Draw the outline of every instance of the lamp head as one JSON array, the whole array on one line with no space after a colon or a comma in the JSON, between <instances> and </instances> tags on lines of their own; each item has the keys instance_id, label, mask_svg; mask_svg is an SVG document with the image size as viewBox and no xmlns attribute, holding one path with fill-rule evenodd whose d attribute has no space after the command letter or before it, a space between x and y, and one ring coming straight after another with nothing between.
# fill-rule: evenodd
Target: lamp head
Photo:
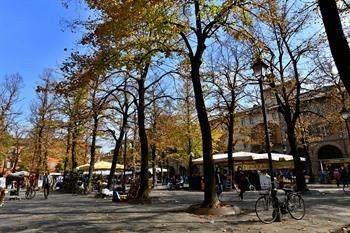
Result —
<instances>
[{"instance_id":1,"label":"lamp head","mask_svg":"<svg viewBox=\"0 0 350 233\"><path fill-rule=\"evenodd\" d=\"M267 68L268 68L268 65L263 62L261 58L258 58L254 63L252 66L253 71L255 76L258 78L262 77L260 76L265 76Z\"/></svg>"},{"instance_id":2,"label":"lamp head","mask_svg":"<svg viewBox=\"0 0 350 233\"><path fill-rule=\"evenodd\" d=\"M341 115L344 120L346 121L350 118L350 114L348 110L343 106L343 107L340 112Z\"/></svg>"}]
</instances>

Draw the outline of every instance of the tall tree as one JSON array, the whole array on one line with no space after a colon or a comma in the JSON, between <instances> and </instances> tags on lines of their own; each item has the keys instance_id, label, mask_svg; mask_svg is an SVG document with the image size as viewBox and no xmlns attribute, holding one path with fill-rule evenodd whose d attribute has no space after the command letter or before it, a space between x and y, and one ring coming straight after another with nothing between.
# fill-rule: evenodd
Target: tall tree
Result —
<instances>
[{"instance_id":1,"label":"tall tree","mask_svg":"<svg viewBox=\"0 0 350 233\"><path fill-rule=\"evenodd\" d=\"M68 118L63 125L64 128L66 128L66 158L65 156L66 166L70 156L71 162L71 170L74 171L78 164L78 149L79 141L83 135L82 134L84 131L84 125L86 122L87 111L86 100L88 92L83 88L79 88L73 90L58 84L55 91L61 96L60 111Z\"/></svg>"},{"instance_id":2,"label":"tall tree","mask_svg":"<svg viewBox=\"0 0 350 233\"><path fill-rule=\"evenodd\" d=\"M52 86L54 79L51 69L46 69L40 77L42 81L41 85L37 86L36 91L38 100L32 106L32 111L31 122L33 126L33 130L32 135L34 142L34 147L32 163L32 170L35 170L38 174L43 171L47 171L48 169L47 163L49 155L50 148L49 146L52 141L53 137L54 130L56 126L57 101L56 97L53 93Z\"/></svg>"},{"instance_id":3,"label":"tall tree","mask_svg":"<svg viewBox=\"0 0 350 233\"><path fill-rule=\"evenodd\" d=\"M90 32L82 39L86 43L92 44L107 55L103 61L112 61L112 65L123 59L125 66L134 68L133 77L137 72L138 96L138 101L137 105L139 126L139 134L141 145L141 184L139 198L146 197L146 192L148 188L148 147L146 146L147 138L143 127L145 102L143 97L148 73L154 60L160 60L159 54L165 52L166 57L175 51L184 56L191 66L190 78L194 87L197 111L202 133L203 144L205 192L203 206L210 207L216 207L218 203L215 190L214 169L212 158L212 137L203 94L200 71L206 44L225 25L232 26L233 22L229 20L233 14L234 8L243 3L239 1L222 1L218 2L208 1L161 1L157 0L149 1L107 1L99 2L90 0L86 1L91 8L98 11L100 17L89 25ZM175 50L175 35L180 35L180 46ZM239 16L241 11L237 10ZM185 47L185 51L180 48Z\"/></svg>"},{"instance_id":4,"label":"tall tree","mask_svg":"<svg viewBox=\"0 0 350 233\"><path fill-rule=\"evenodd\" d=\"M173 22L177 29L181 39L185 47L186 52L183 53L188 60L191 68L190 71L190 78L192 82L198 118L202 135L203 157L203 162L204 182L205 186L204 191L204 200L201 207L217 207L219 203L217 198L215 186L214 164L212 158L212 134L205 103L202 85L201 73L200 73L206 48L206 44L220 29L229 24L230 15L231 15L239 1L229 1L211 2L195 0L193 1L179 4L180 9L182 9L183 15L179 17L178 22Z\"/></svg>"},{"instance_id":5,"label":"tall tree","mask_svg":"<svg viewBox=\"0 0 350 233\"><path fill-rule=\"evenodd\" d=\"M90 91L89 90L88 102L89 116L91 120L91 136L90 153L89 172L87 182L87 191L91 191L92 185L92 179L96 158L97 139L99 132L101 126L102 120L105 116L104 114L109 104L109 93L105 95L104 91L106 90L107 83L105 83L107 77L103 74L96 73L92 71L85 74L89 76L93 75L97 75L94 79L90 80L87 87Z\"/></svg>"},{"instance_id":6,"label":"tall tree","mask_svg":"<svg viewBox=\"0 0 350 233\"><path fill-rule=\"evenodd\" d=\"M119 154L123 139L126 134L126 128L128 123L128 119L130 116L130 108L132 103L133 102L129 101L127 89L127 81L125 81L124 86L123 93L119 94L121 95L114 94L115 100L118 104L114 107L111 108L119 115L121 115L121 119L120 122L117 121L119 124L119 135L117 136L115 131L111 129L107 129L112 135L114 139L115 143L115 147L114 147L112 159L112 163L109 176L108 179L107 187L110 187L112 183L112 180L114 177L115 172ZM123 94L124 98L122 99L120 98Z\"/></svg>"},{"instance_id":7,"label":"tall tree","mask_svg":"<svg viewBox=\"0 0 350 233\"><path fill-rule=\"evenodd\" d=\"M250 62L248 62L249 56L247 56L247 50L242 44L232 41L232 38L228 38L219 45L212 49L218 51L211 56L208 80L214 86L213 91L214 98L217 99L216 107L223 122L226 126L227 143L228 165L229 176L233 178L234 172L234 167L232 155L234 151L234 147L235 143L234 138L235 115L239 106L239 102L244 95L243 91L248 79L245 77L245 73Z\"/></svg>"},{"instance_id":8,"label":"tall tree","mask_svg":"<svg viewBox=\"0 0 350 233\"><path fill-rule=\"evenodd\" d=\"M4 157L7 150L10 145L10 136L9 131L12 126L15 126L16 120L20 113L14 108L16 103L20 100L19 97L19 92L23 84L22 77L18 74L14 74L10 75L6 75L3 80L0 84L0 161Z\"/></svg>"},{"instance_id":9,"label":"tall tree","mask_svg":"<svg viewBox=\"0 0 350 233\"><path fill-rule=\"evenodd\" d=\"M148 199L148 144L145 123L145 94L148 86L147 81L148 73L153 62L152 60L159 52L166 51L163 47L167 45L168 40L166 35L171 35L164 28L162 13L167 8L165 3L159 0L147 1L126 1L122 2L110 1L99 2L86 0L86 2L91 9L99 11L100 14L85 25L88 25L88 32L82 40L83 44L92 46L98 51L99 55L98 63L95 69L103 70L107 70L111 67L119 66L118 70L124 70L136 83L132 92L137 111L139 135L141 146L141 183L138 196L140 200ZM162 59L160 57L155 60Z\"/></svg>"},{"instance_id":10,"label":"tall tree","mask_svg":"<svg viewBox=\"0 0 350 233\"><path fill-rule=\"evenodd\" d=\"M300 156L297 149L296 126L301 113L301 102L302 86L311 78L315 68L310 65L309 55L315 50L316 44L314 38L316 34L309 23L313 12L302 3L291 2L287 0L281 0L279 1L269 1L267 7L260 8L260 14L264 16L260 18L264 23L259 27L264 29L264 38L259 41L265 43L264 48L267 52L271 72L270 76L265 84L270 84L271 89L265 91L266 105L271 106L277 103L279 111L282 115L286 124L289 145L291 150L290 153L293 155L297 186L298 190L302 191L306 190L305 178L301 166Z\"/></svg>"},{"instance_id":11,"label":"tall tree","mask_svg":"<svg viewBox=\"0 0 350 233\"><path fill-rule=\"evenodd\" d=\"M330 48L336 65L339 73L340 78L344 84L345 87L350 95L350 48L348 42L344 33L339 14L336 0L318 0L318 2L322 17L324 25L328 39Z\"/></svg>"},{"instance_id":12,"label":"tall tree","mask_svg":"<svg viewBox=\"0 0 350 233\"><path fill-rule=\"evenodd\" d=\"M20 161L22 153L22 148L21 148L23 145L24 133L25 133L23 129L20 125L16 125L14 129L13 136L13 144L14 148L12 152L13 159L12 172L15 172L19 161Z\"/></svg>"}]
</instances>

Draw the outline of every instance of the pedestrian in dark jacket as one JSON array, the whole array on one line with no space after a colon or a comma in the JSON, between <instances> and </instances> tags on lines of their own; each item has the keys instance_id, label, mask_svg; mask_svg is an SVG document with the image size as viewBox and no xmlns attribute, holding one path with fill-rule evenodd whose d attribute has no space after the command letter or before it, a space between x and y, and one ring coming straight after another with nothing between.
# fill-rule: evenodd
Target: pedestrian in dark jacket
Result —
<instances>
[{"instance_id":1,"label":"pedestrian in dark jacket","mask_svg":"<svg viewBox=\"0 0 350 233\"><path fill-rule=\"evenodd\" d=\"M220 195L223 191L223 185L220 172L219 168L217 166L215 174L216 186L217 195Z\"/></svg>"},{"instance_id":2,"label":"pedestrian in dark jacket","mask_svg":"<svg viewBox=\"0 0 350 233\"><path fill-rule=\"evenodd\" d=\"M346 167L341 167L340 174L341 174L341 178L343 186L343 188L346 187L348 187L349 176L348 171Z\"/></svg>"},{"instance_id":3,"label":"pedestrian in dark jacket","mask_svg":"<svg viewBox=\"0 0 350 233\"><path fill-rule=\"evenodd\" d=\"M243 172L241 167L238 167L238 171L236 173L235 178L236 182L238 185L238 187L240 190L239 196L242 201L243 199L243 195L244 193L247 189L248 184L247 179L244 172Z\"/></svg>"}]
</instances>

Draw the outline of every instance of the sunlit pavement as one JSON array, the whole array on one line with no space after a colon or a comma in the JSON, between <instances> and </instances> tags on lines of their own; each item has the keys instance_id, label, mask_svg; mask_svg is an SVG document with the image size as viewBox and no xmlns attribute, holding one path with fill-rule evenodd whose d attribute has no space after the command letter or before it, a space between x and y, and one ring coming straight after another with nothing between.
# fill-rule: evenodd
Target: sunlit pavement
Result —
<instances>
[{"instance_id":1,"label":"sunlit pavement","mask_svg":"<svg viewBox=\"0 0 350 233\"><path fill-rule=\"evenodd\" d=\"M0 232L124 232L283 232L327 232L341 227L350 223L350 196L345 196L341 189L316 189L304 195L307 209L306 216L301 221L293 220L289 215L284 215L281 222L270 224L261 224L255 215L254 208L255 201L259 195L259 192L246 192L243 201L239 201L237 192L225 192L223 197L225 202L239 206L244 212L238 216L198 216L184 212L190 205L201 202L203 196L203 192L156 190L152 192L152 204L111 203L111 199L97 199L91 196L79 196L68 194L54 193L50 195L48 200L45 200L42 193L38 193L33 200L7 201L5 207L0 208Z\"/></svg>"}]
</instances>

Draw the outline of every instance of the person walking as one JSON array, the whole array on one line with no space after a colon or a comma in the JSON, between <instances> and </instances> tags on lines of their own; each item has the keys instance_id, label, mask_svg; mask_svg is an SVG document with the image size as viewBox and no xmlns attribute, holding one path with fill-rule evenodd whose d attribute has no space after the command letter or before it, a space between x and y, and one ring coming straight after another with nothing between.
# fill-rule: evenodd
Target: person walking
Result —
<instances>
[{"instance_id":1,"label":"person walking","mask_svg":"<svg viewBox=\"0 0 350 233\"><path fill-rule=\"evenodd\" d=\"M51 185L50 179L47 171L46 173L45 171L43 179L43 183L44 195L45 199L47 199L49 194L50 188L50 183Z\"/></svg>"},{"instance_id":2,"label":"person walking","mask_svg":"<svg viewBox=\"0 0 350 233\"><path fill-rule=\"evenodd\" d=\"M35 187L36 179L35 174L31 174L29 177L29 187L34 188Z\"/></svg>"},{"instance_id":3,"label":"person walking","mask_svg":"<svg viewBox=\"0 0 350 233\"><path fill-rule=\"evenodd\" d=\"M343 186L343 188L348 187L348 183L349 179L348 171L346 167L341 167L340 174L341 174L341 178Z\"/></svg>"},{"instance_id":4,"label":"person walking","mask_svg":"<svg viewBox=\"0 0 350 233\"><path fill-rule=\"evenodd\" d=\"M5 194L6 186L6 178L1 172L0 174L0 207L3 207L4 205Z\"/></svg>"},{"instance_id":5,"label":"person walking","mask_svg":"<svg viewBox=\"0 0 350 233\"><path fill-rule=\"evenodd\" d=\"M220 196L220 195L223 191L223 186L221 176L221 174L218 166L216 169L216 173L215 171L216 175L215 176L216 180L215 178L216 182L216 187L217 195Z\"/></svg>"},{"instance_id":6,"label":"person walking","mask_svg":"<svg viewBox=\"0 0 350 233\"><path fill-rule=\"evenodd\" d=\"M240 190L239 196L242 201L243 199L243 195L246 190L247 190L248 182L247 184L247 179L244 172L243 172L241 167L238 167L238 169L236 173L235 179L237 184L238 184L238 187Z\"/></svg>"},{"instance_id":7,"label":"person walking","mask_svg":"<svg viewBox=\"0 0 350 233\"><path fill-rule=\"evenodd\" d=\"M333 175L336 181L337 187L339 187L340 183L341 175L339 171L340 170L336 168L333 173Z\"/></svg>"}]
</instances>

